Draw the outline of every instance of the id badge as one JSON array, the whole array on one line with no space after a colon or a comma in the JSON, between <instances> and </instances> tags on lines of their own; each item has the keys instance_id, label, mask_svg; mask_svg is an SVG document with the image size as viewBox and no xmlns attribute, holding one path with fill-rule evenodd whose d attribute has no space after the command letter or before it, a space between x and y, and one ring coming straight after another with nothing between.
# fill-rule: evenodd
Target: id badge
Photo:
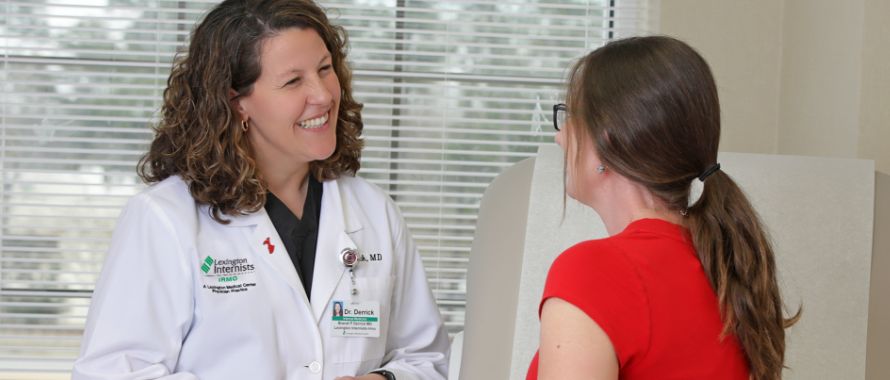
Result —
<instances>
[{"instance_id":1,"label":"id badge","mask_svg":"<svg viewBox=\"0 0 890 380\"><path fill-rule=\"evenodd\" d=\"M333 336L346 337L379 337L380 331L380 313L379 302L372 301L366 302L336 301L332 301L332 317L331 324L333 331Z\"/></svg>"}]
</instances>

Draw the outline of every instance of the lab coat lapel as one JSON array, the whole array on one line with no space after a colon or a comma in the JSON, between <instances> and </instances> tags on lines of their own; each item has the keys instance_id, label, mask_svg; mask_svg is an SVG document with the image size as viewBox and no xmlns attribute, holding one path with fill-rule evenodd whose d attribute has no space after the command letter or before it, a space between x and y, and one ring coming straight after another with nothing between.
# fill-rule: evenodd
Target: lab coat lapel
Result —
<instances>
[{"instance_id":1,"label":"lab coat lapel","mask_svg":"<svg viewBox=\"0 0 890 380\"><path fill-rule=\"evenodd\" d=\"M256 257L260 257L275 270L282 280L292 287L297 295L303 299L306 304L309 302L298 275L285 247L264 208L260 208L257 212L238 216L230 217L229 227L253 227L251 232L246 232L249 239L248 244Z\"/></svg>"},{"instance_id":2,"label":"lab coat lapel","mask_svg":"<svg viewBox=\"0 0 890 380\"><path fill-rule=\"evenodd\" d=\"M294 289L297 296L301 298L307 303L309 302L302 284L300 281L294 265L285 247L267 214L264 208L257 212L263 214L252 234L252 239L250 243L256 255L262 257L269 265L273 267L286 283Z\"/></svg>"},{"instance_id":3,"label":"lab coat lapel","mask_svg":"<svg viewBox=\"0 0 890 380\"><path fill-rule=\"evenodd\" d=\"M320 322L322 316L327 309L337 285L346 275L347 269L340 260L340 254L346 248L359 248L348 234L360 230L361 226L349 211L349 205L345 204L340 192L338 181L334 180L324 181L324 186L314 269L311 302L316 322Z\"/></svg>"}]
</instances>

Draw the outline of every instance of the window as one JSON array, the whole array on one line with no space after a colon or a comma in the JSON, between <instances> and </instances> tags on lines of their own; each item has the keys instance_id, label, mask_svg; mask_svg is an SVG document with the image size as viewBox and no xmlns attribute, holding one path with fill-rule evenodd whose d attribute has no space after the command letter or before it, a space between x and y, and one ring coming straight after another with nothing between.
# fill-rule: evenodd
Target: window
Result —
<instances>
[{"instance_id":1,"label":"window","mask_svg":"<svg viewBox=\"0 0 890 380\"><path fill-rule=\"evenodd\" d=\"M2 94L0 100L0 304L0 373L15 371L68 372L78 349L93 284L100 270L119 209L129 197L143 188L133 169L152 136L149 125L155 122L169 67L177 47L185 44L191 27L216 1L128 0L7 0L1 2ZM423 257L430 283L451 332L462 330L466 269L479 201L486 186L503 168L534 154L539 143L553 141L548 109L562 96L562 81L572 60L612 38L646 32L655 8L646 0L489 0L467 1L409 0L339 0L322 2L332 19L349 30L355 96L365 104L365 148L360 175L383 187L399 203Z\"/></svg>"}]
</instances>

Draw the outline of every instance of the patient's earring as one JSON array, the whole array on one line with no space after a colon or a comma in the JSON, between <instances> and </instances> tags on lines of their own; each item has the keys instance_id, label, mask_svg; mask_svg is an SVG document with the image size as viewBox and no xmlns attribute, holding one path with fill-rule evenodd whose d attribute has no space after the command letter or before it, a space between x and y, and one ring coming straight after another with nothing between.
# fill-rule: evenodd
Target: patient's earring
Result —
<instances>
[{"instance_id":1,"label":"patient's earring","mask_svg":"<svg viewBox=\"0 0 890 380\"><path fill-rule=\"evenodd\" d=\"M596 168L596 172L600 174L604 173L606 169L606 167L605 166L601 164Z\"/></svg>"},{"instance_id":2,"label":"patient's earring","mask_svg":"<svg viewBox=\"0 0 890 380\"><path fill-rule=\"evenodd\" d=\"M246 133L248 130L249 129L248 120L242 120L241 123L241 127L242 131Z\"/></svg>"}]
</instances>

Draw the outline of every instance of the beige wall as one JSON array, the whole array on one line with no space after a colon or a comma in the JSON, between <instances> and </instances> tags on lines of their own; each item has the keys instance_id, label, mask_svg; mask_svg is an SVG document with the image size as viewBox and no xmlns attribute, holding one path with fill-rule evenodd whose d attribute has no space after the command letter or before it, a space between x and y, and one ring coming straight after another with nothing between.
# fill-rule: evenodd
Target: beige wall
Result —
<instances>
[{"instance_id":1,"label":"beige wall","mask_svg":"<svg viewBox=\"0 0 890 380\"><path fill-rule=\"evenodd\" d=\"M777 148L777 131L778 119L781 48L779 43L782 23L782 1L755 1L756 5L748 1L721 0L715 1L687 0L662 0L660 5L662 16L660 21L661 33L678 37L696 48L710 64L718 86L723 116L723 124L721 149L727 151L762 153L775 153ZM752 20L757 20L757 27L752 27Z\"/></svg>"},{"instance_id":2,"label":"beige wall","mask_svg":"<svg viewBox=\"0 0 890 380\"><path fill-rule=\"evenodd\" d=\"M835 0L785 0L785 15L783 19L782 60L782 75L779 120L778 153L856 158L858 151L858 128L859 124L862 63L862 29L864 14L862 0L839 2Z\"/></svg>"},{"instance_id":3,"label":"beige wall","mask_svg":"<svg viewBox=\"0 0 890 380\"><path fill-rule=\"evenodd\" d=\"M861 108L859 143L859 157L875 159L877 170L890 174L890 1L884 0L865 0L865 24L864 31Z\"/></svg>"},{"instance_id":4,"label":"beige wall","mask_svg":"<svg viewBox=\"0 0 890 380\"><path fill-rule=\"evenodd\" d=\"M877 170L890 173L890 95L890 3L884 0L756 0L746 1L724 0L661 0L660 33L678 37L688 42L702 53L712 66L720 90L724 128L721 150L729 151L875 159Z\"/></svg>"}]
</instances>

